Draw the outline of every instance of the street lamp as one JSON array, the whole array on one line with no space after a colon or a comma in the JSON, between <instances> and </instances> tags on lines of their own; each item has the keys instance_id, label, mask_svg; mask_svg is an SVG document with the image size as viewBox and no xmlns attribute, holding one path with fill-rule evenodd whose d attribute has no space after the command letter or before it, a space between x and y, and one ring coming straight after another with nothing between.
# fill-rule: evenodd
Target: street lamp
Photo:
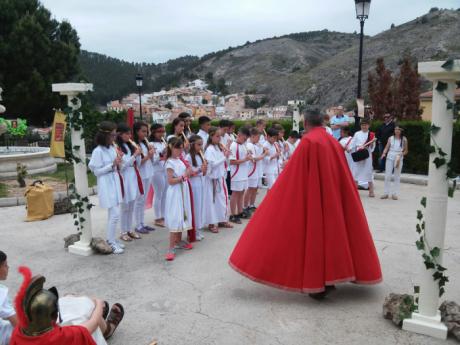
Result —
<instances>
[{"instance_id":1,"label":"street lamp","mask_svg":"<svg viewBox=\"0 0 460 345\"><path fill-rule=\"evenodd\" d=\"M142 120L142 103L141 94L143 83L143 77L139 72L136 76L136 84L138 88L139 95L140 113L140 120Z\"/></svg>"},{"instance_id":2,"label":"street lamp","mask_svg":"<svg viewBox=\"0 0 460 345\"><path fill-rule=\"evenodd\" d=\"M358 85L357 98L360 99L362 98L362 91L361 87L362 75L362 66L363 44L363 36L364 24L369 15L370 7L371 0L355 0L356 12L357 19L360 20L360 41L359 60L358 81Z\"/></svg>"}]
</instances>

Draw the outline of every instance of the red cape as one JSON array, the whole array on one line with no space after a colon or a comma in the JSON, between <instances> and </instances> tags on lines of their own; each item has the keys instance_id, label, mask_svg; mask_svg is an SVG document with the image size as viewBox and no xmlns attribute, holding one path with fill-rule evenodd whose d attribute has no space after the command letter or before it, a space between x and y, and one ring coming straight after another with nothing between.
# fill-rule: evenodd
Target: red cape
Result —
<instances>
[{"instance_id":1,"label":"red cape","mask_svg":"<svg viewBox=\"0 0 460 345\"><path fill-rule=\"evenodd\" d=\"M382 280L380 265L361 202L360 198L340 144L322 128L315 128L304 137L273 187L268 193L248 224L234 250L229 260L230 265L240 273L255 281L279 288L295 291L312 293L323 291L325 286L348 281L365 284L375 284Z\"/></svg>"},{"instance_id":2,"label":"red cape","mask_svg":"<svg viewBox=\"0 0 460 345\"><path fill-rule=\"evenodd\" d=\"M96 344L88 330L81 326L66 326L62 327L56 326L53 330L42 335L41 336L31 337L24 335L17 326L13 332L10 342L10 345L96 345Z\"/></svg>"}]
</instances>

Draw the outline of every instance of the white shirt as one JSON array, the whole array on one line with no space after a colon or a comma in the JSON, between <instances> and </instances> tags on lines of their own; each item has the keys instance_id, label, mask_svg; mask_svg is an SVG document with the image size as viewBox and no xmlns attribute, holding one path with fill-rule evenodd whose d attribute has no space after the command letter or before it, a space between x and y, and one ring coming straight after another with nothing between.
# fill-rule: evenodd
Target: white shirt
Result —
<instances>
[{"instance_id":1,"label":"white shirt","mask_svg":"<svg viewBox=\"0 0 460 345\"><path fill-rule=\"evenodd\" d=\"M389 138L390 145L387 157L390 160L395 160L399 154L402 159L402 153L404 149L404 140L402 139L397 139L393 136Z\"/></svg>"},{"instance_id":2,"label":"white shirt","mask_svg":"<svg viewBox=\"0 0 460 345\"><path fill-rule=\"evenodd\" d=\"M164 160L161 160L161 158L166 156L166 144L161 141L162 142L151 142L155 149L155 153L153 157L152 156L153 171L154 173L159 172L164 172Z\"/></svg>"},{"instance_id":3,"label":"white shirt","mask_svg":"<svg viewBox=\"0 0 460 345\"><path fill-rule=\"evenodd\" d=\"M275 155L278 151L278 150L275 145L276 144L272 144L268 141L266 141L264 145L264 147L268 149L268 154L265 158L264 166L265 168L265 174L279 174L279 162L277 158L275 158L271 159L271 157Z\"/></svg>"},{"instance_id":4,"label":"white shirt","mask_svg":"<svg viewBox=\"0 0 460 345\"><path fill-rule=\"evenodd\" d=\"M13 328L12 324L8 321L5 320L15 315L16 313L8 296L8 289L5 285L0 285L0 345L5 345L9 344L10 339Z\"/></svg>"},{"instance_id":5,"label":"white shirt","mask_svg":"<svg viewBox=\"0 0 460 345\"><path fill-rule=\"evenodd\" d=\"M152 177L153 175L153 166L152 161L153 160L149 159L145 161L141 164L142 157L140 154L137 158L137 165L142 179L148 179ZM148 156L148 153L149 149L147 145L141 141L140 146L144 157Z\"/></svg>"},{"instance_id":6,"label":"white shirt","mask_svg":"<svg viewBox=\"0 0 460 345\"><path fill-rule=\"evenodd\" d=\"M206 145L209 137L209 134L201 129L200 129L197 134L199 136L203 139L203 144Z\"/></svg>"},{"instance_id":7,"label":"white shirt","mask_svg":"<svg viewBox=\"0 0 460 345\"><path fill-rule=\"evenodd\" d=\"M248 179L249 161L245 162L237 165L233 163L230 168L231 177L233 181L244 181ZM248 150L246 146L246 143L242 144L236 143L238 142L233 142L230 147L230 160L241 160L245 159L248 155Z\"/></svg>"},{"instance_id":8,"label":"white shirt","mask_svg":"<svg viewBox=\"0 0 460 345\"><path fill-rule=\"evenodd\" d=\"M259 160L255 162L249 162L248 178L253 179L261 177L263 173L262 171L263 167L263 160ZM253 144L252 142L248 142L246 146L248 150L252 153L253 158L260 158L263 154L263 146L259 143Z\"/></svg>"},{"instance_id":9,"label":"white shirt","mask_svg":"<svg viewBox=\"0 0 460 345\"><path fill-rule=\"evenodd\" d=\"M368 139L370 131L365 132L361 131L359 131L354 134L351 146L352 146L352 150L355 151L361 146L365 144ZM367 149L368 149L370 153L374 151L375 147L375 141L373 144L368 146Z\"/></svg>"},{"instance_id":10,"label":"white shirt","mask_svg":"<svg viewBox=\"0 0 460 345\"><path fill-rule=\"evenodd\" d=\"M226 158L222 151L214 145L211 145L206 148L205 154L205 158L208 162L208 167L207 176L212 179L218 179L226 176L227 172L226 165Z\"/></svg>"}]
</instances>

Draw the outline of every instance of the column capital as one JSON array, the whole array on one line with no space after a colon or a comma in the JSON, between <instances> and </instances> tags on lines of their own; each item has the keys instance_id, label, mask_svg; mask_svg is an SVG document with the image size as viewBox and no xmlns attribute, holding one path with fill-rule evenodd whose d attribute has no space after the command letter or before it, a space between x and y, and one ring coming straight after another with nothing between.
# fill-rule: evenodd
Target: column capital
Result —
<instances>
[{"instance_id":1,"label":"column capital","mask_svg":"<svg viewBox=\"0 0 460 345\"><path fill-rule=\"evenodd\" d=\"M80 93L85 93L89 91L93 91L93 84L87 83L55 83L57 84L52 84L52 91L60 93L61 95L70 96L76 96Z\"/></svg>"},{"instance_id":2,"label":"column capital","mask_svg":"<svg viewBox=\"0 0 460 345\"><path fill-rule=\"evenodd\" d=\"M418 70L419 74L431 81L441 80L444 81L454 81L460 80L460 60L452 60L451 66L446 66L446 61L440 61L420 62L418 65Z\"/></svg>"}]
</instances>

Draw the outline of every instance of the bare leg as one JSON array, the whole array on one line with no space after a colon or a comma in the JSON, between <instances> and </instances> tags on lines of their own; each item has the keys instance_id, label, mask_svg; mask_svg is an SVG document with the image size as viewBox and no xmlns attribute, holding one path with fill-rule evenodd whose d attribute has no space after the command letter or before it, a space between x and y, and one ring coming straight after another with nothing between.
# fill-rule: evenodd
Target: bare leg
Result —
<instances>
[{"instance_id":1,"label":"bare leg","mask_svg":"<svg viewBox=\"0 0 460 345\"><path fill-rule=\"evenodd\" d=\"M368 182L369 191L369 195L370 197L374 197L375 196L374 191L374 186L373 182Z\"/></svg>"},{"instance_id":2,"label":"bare leg","mask_svg":"<svg viewBox=\"0 0 460 345\"><path fill-rule=\"evenodd\" d=\"M256 198L257 194L258 188L252 188L250 189L251 193L249 203L249 205L255 205Z\"/></svg>"}]
</instances>

